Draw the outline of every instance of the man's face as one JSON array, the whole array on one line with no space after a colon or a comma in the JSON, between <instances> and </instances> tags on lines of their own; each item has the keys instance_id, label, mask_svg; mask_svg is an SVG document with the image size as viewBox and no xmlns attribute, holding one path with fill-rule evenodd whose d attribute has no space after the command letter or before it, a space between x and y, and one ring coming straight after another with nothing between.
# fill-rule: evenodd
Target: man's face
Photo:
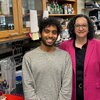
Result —
<instances>
[{"instance_id":1,"label":"man's face","mask_svg":"<svg viewBox=\"0 0 100 100\"><path fill-rule=\"evenodd\" d=\"M77 18L75 24L75 29L76 39L77 37L82 38L86 38L88 33L88 25L87 20L83 17L79 17L81 18Z\"/></svg>"},{"instance_id":2,"label":"man's face","mask_svg":"<svg viewBox=\"0 0 100 100\"><path fill-rule=\"evenodd\" d=\"M41 34L42 44L48 47L52 47L55 43L57 39L58 36L57 31L57 27L55 26L47 26L49 27L45 27L45 28L42 32Z\"/></svg>"}]
</instances>

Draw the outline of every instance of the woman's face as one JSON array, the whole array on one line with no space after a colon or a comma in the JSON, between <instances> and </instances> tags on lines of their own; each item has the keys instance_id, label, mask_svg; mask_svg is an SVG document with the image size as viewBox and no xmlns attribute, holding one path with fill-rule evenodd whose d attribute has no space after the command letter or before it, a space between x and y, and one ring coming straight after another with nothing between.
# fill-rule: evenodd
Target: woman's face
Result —
<instances>
[{"instance_id":1,"label":"woman's face","mask_svg":"<svg viewBox=\"0 0 100 100\"><path fill-rule=\"evenodd\" d=\"M80 18L77 18L75 22L75 27L74 25L75 29L76 38L87 38L88 30L88 24L87 19L83 17L78 17Z\"/></svg>"}]
</instances>

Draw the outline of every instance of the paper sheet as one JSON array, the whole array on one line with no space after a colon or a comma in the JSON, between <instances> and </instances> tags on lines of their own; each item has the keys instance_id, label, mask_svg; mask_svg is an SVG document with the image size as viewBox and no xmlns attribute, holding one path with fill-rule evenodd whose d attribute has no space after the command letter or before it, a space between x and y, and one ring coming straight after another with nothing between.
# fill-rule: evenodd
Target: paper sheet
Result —
<instances>
[{"instance_id":1,"label":"paper sheet","mask_svg":"<svg viewBox=\"0 0 100 100\"><path fill-rule=\"evenodd\" d=\"M38 24L37 11L35 10L30 10L30 24L31 32L38 32Z\"/></svg>"},{"instance_id":2,"label":"paper sheet","mask_svg":"<svg viewBox=\"0 0 100 100\"><path fill-rule=\"evenodd\" d=\"M39 39L39 35L38 30L39 30L38 26L38 22L37 11L35 10L30 10L30 25L32 36L32 40L38 40Z\"/></svg>"},{"instance_id":3,"label":"paper sheet","mask_svg":"<svg viewBox=\"0 0 100 100\"><path fill-rule=\"evenodd\" d=\"M45 10L43 13L43 18L48 18L49 16L48 11Z\"/></svg>"}]
</instances>

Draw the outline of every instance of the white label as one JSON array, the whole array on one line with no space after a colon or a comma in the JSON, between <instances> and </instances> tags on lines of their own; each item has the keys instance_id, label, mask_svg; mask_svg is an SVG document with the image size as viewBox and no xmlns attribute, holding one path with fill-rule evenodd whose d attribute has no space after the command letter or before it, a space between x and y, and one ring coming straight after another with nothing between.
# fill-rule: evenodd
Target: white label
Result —
<instances>
[{"instance_id":1,"label":"white label","mask_svg":"<svg viewBox=\"0 0 100 100\"><path fill-rule=\"evenodd\" d=\"M32 40L39 40L39 33L38 32L34 32L33 34L32 32Z\"/></svg>"},{"instance_id":2,"label":"white label","mask_svg":"<svg viewBox=\"0 0 100 100\"><path fill-rule=\"evenodd\" d=\"M38 24L37 11L35 10L30 10L30 24L31 32L38 32Z\"/></svg>"},{"instance_id":3,"label":"white label","mask_svg":"<svg viewBox=\"0 0 100 100\"><path fill-rule=\"evenodd\" d=\"M44 11L43 14L43 18L48 18L48 15L49 17L48 11Z\"/></svg>"}]
</instances>

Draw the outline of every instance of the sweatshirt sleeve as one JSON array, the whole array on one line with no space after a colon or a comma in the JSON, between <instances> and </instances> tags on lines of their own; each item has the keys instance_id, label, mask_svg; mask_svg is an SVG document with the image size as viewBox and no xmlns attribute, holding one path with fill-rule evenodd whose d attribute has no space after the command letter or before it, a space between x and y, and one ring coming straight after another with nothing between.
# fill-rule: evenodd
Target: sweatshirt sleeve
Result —
<instances>
[{"instance_id":1,"label":"sweatshirt sleeve","mask_svg":"<svg viewBox=\"0 0 100 100\"><path fill-rule=\"evenodd\" d=\"M35 91L35 87L34 76L32 74L31 68L28 57L24 56L23 58L22 67L23 81L23 88L24 92L25 100L40 100L40 98L36 95Z\"/></svg>"},{"instance_id":2,"label":"sweatshirt sleeve","mask_svg":"<svg viewBox=\"0 0 100 100\"><path fill-rule=\"evenodd\" d=\"M61 89L59 93L59 97L58 100L71 100L72 92L72 64L71 59L69 55L69 53L65 60L66 63L65 64L64 76L63 77Z\"/></svg>"}]
</instances>

